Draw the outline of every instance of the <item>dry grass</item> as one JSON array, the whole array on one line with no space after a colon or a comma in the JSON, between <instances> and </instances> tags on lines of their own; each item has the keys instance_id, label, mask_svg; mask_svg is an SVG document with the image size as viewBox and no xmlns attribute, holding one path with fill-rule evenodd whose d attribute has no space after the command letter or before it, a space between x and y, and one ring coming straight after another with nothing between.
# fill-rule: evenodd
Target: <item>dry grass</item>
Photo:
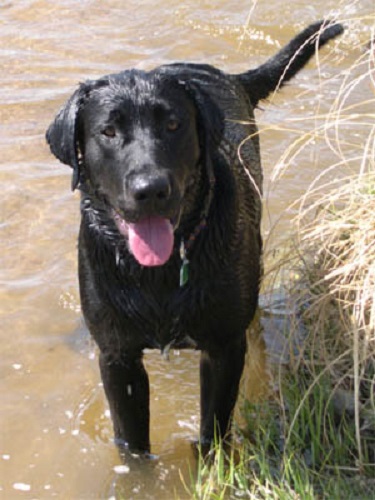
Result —
<instances>
[{"instance_id":1,"label":"dry grass","mask_svg":"<svg viewBox=\"0 0 375 500\"><path fill-rule=\"evenodd\" d=\"M311 206L301 214L300 247L303 252L303 279L307 286L298 295L299 310L303 310L302 318L309 331L308 340L304 354L304 364L315 378L324 369L331 377L336 402L338 397L344 398L340 408L354 414L356 432L358 467L363 466L366 461L363 455L361 434L370 429L375 432L375 409L375 203L375 173L370 171L359 176L348 178L320 200L320 207L316 221L303 221L309 214Z\"/></svg>"},{"instance_id":2,"label":"dry grass","mask_svg":"<svg viewBox=\"0 0 375 500\"><path fill-rule=\"evenodd\" d=\"M293 367L295 371L302 370L311 375L311 384L301 402L301 407L315 386L328 376L331 389L329 397L340 412L349 414L355 425L356 454L351 465L358 470L375 465L375 222L375 97L363 100L363 93L357 91L364 85L375 93L375 46L373 40L348 71L342 75L339 90L328 113L314 117L315 123L312 131L301 133L283 155L274 171L274 179L279 179L308 146L323 144L331 150L334 162L317 176L303 195L292 207L298 214L295 219L296 242L293 254L278 262L271 272L298 267L299 282L292 284L290 292L295 303L298 317L292 324L300 324L301 319L307 333L301 352ZM293 430L293 425L298 417L298 411L291 423L287 443Z\"/></svg>"}]
</instances>

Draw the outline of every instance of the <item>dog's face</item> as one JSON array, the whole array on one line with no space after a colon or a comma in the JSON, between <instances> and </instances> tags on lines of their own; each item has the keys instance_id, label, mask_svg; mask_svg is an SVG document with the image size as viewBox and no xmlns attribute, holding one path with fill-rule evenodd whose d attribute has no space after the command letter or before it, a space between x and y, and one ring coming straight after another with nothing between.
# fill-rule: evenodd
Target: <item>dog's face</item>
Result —
<instances>
[{"instance_id":1,"label":"dog's face","mask_svg":"<svg viewBox=\"0 0 375 500\"><path fill-rule=\"evenodd\" d=\"M79 141L84 161L85 174L92 187L112 210L118 229L129 240L129 248L141 265L161 265L167 261L173 249L173 231L179 220L185 193L192 181L198 165L200 151L195 107L183 88L170 81L131 74L89 93L81 113Z\"/></svg>"},{"instance_id":2,"label":"dog's face","mask_svg":"<svg viewBox=\"0 0 375 500\"><path fill-rule=\"evenodd\" d=\"M201 117L192 91L187 91L185 83L164 74L129 71L82 85L61 111L47 133L47 138L53 152L60 160L74 167L76 185L80 179L79 169L83 170L84 181L92 192L106 205L120 232L128 241L130 250L139 263L146 266L162 265L168 260L173 250L174 230L178 223L184 208L184 197L193 184L201 162L206 141L204 137ZM79 153L82 159L78 161Z\"/></svg>"},{"instance_id":3,"label":"dog's face","mask_svg":"<svg viewBox=\"0 0 375 500\"><path fill-rule=\"evenodd\" d=\"M147 217L160 216L173 220L178 219L181 202L192 175L197 167L200 151L195 107L182 88L167 82L160 83L160 79L147 79L131 76L120 81L111 83L90 93L84 105L80 118L80 128L79 141L84 160L85 172L94 190L99 192L113 209L129 222L137 222Z\"/></svg>"}]
</instances>

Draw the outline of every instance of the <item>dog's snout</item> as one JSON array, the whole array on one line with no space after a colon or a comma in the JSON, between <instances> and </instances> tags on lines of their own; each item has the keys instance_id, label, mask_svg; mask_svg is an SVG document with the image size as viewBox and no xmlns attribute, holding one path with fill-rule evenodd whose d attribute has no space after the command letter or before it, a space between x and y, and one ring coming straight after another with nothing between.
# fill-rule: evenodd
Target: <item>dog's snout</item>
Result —
<instances>
[{"instance_id":1,"label":"dog's snout","mask_svg":"<svg viewBox=\"0 0 375 500\"><path fill-rule=\"evenodd\" d=\"M137 205L148 206L157 209L169 200L172 190L171 184L167 175L143 175L141 176L137 176L132 179L128 186L128 193Z\"/></svg>"},{"instance_id":2,"label":"dog's snout","mask_svg":"<svg viewBox=\"0 0 375 500\"><path fill-rule=\"evenodd\" d=\"M170 194L171 190L169 180L165 177L158 177L154 178L142 178L138 179L133 183L132 190L132 195L136 201L143 201L164 200L168 198Z\"/></svg>"}]
</instances>

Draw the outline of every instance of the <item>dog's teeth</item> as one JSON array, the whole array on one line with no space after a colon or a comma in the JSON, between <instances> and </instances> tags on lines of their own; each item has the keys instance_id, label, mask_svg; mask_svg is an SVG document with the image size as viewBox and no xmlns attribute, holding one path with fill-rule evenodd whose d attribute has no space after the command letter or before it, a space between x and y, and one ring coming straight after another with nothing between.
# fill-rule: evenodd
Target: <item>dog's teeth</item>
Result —
<instances>
[{"instance_id":1,"label":"dog's teeth","mask_svg":"<svg viewBox=\"0 0 375 500\"><path fill-rule=\"evenodd\" d=\"M127 394L129 397L132 396L132 387L129 383L127 386Z\"/></svg>"}]
</instances>

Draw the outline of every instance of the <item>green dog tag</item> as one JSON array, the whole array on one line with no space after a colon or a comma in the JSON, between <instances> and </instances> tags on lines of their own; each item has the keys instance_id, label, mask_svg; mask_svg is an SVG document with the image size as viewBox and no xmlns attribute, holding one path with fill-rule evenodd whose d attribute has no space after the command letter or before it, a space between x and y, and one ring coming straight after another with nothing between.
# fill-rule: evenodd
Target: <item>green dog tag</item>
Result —
<instances>
[{"instance_id":1,"label":"green dog tag","mask_svg":"<svg viewBox=\"0 0 375 500\"><path fill-rule=\"evenodd\" d=\"M182 263L180 270L180 287L184 286L188 281L189 275L189 262L186 258Z\"/></svg>"},{"instance_id":2,"label":"green dog tag","mask_svg":"<svg viewBox=\"0 0 375 500\"><path fill-rule=\"evenodd\" d=\"M188 281L189 277L189 262L186 256L184 241L182 239L180 247L180 255L182 262L180 270L180 287L184 286Z\"/></svg>"}]
</instances>

